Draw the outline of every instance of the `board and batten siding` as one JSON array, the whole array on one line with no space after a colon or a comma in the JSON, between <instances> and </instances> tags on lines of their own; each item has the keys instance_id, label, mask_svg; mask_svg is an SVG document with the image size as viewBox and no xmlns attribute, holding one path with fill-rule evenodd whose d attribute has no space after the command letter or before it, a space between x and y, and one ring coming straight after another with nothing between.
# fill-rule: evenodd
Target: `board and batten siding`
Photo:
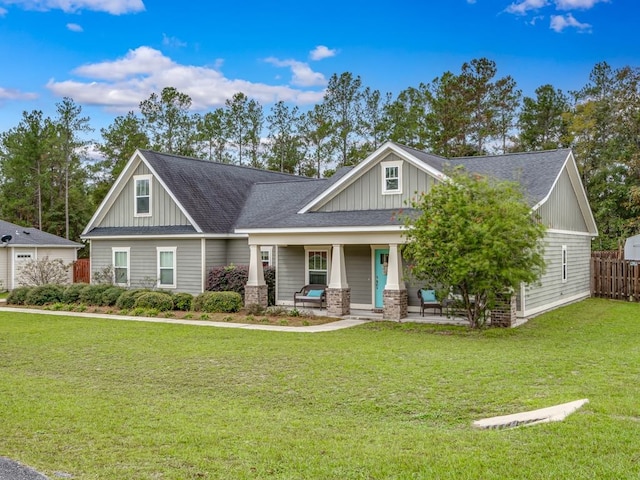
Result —
<instances>
[{"instance_id":1,"label":"board and batten siding","mask_svg":"<svg viewBox=\"0 0 640 480\"><path fill-rule=\"evenodd\" d=\"M132 241L128 240L103 240L93 239L91 243L91 263L92 279L94 274L109 266L113 265L112 248L130 247L130 286L135 288L140 287L155 287L157 282L157 247L176 247L176 288L170 290L178 292L185 292L193 294L201 293L201 283L202 279L201 266L201 241L197 239L145 239Z\"/></svg>"},{"instance_id":2,"label":"board and batten siding","mask_svg":"<svg viewBox=\"0 0 640 480\"><path fill-rule=\"evenodd\" d=\"M415 196L416 192L426 192L434 185L435 179L427 173L406 161L402 161L402 194L382 194L384 173L381 164L377 163L317 209L323 212L406 208L408 201ZM400 157L390 154L381 160L381 162L400 161Z\"/></svg>"},{"instance_id":3,"label":"board and batten siding","mask_svg":"<svg viewBox=\"0 0 640 480\"><path fill-rule=\"evenodd\" d=\"M137 227L190 225L189 221L168 193L153 176L151 180L151 216L134 217L135 189L135 181L133 176L128 179L126 184L103 219L97 226L102 227ZM140 163L133 175L152 174L144 163Z\"/></svg>"},{"instance_id":4,"label":"board and batten siding","mask_svg":"<svg viewBox=\"0 0 640 480\"><path fill-rule=\"evenodd\" d=\"M577 235L565 233L547 232L545 240L545 249L546 271L541 280L541 285L536 284L525 287L525 315L536 313L570 302L577 297L583 296L587 297L590 293L590 275L591 237L587 235ZM566 245L567 253L567 280L563 283L562 274L562 245Z\"/></svg>"},{"instance_id":5,"label":"board and batten siding","mask_svg":"<svg viewBox=\"0 0 640 480\"><path fill-rule=\"evenodd\" d=\"M579 232L587 232L588 229L581 211L576 194L571 182L567 169L565 167L561 174L547 201L539 207L538 212L543 223L549 228L560 230L574 231Z\"/></svg>"},{"instance_id":6,"label":"board and batten siding","mask_svg":"<svg viewBox=\"0 0 640 480\"><path fill-rule=\"evenodd\" d=\"M276 274L277 278L276 299L276 304L292 304L294 293L299 291L306 283L305 276L305 251L303 246L279 246L277 252L277 259Z\"/></svg>"}]
</instances>

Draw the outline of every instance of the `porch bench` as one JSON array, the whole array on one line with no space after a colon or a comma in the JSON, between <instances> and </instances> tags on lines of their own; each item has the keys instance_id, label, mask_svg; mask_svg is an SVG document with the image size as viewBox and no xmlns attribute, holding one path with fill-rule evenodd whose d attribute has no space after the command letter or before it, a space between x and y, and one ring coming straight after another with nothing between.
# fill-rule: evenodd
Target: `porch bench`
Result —
<instances>
[{"instance_id":1,"label":"porch bench","mask_svg":"<svg viewBox=\"0 0 640 480\"><path fill-rule=\"evenodd\" d=\"M318 304L321 310L324 302L326 306L326 290L327 286L322 284L307 284L298 292L294 293L294 308L296 308L298 303L307 303Z\"/></svg>"}]
</instances>

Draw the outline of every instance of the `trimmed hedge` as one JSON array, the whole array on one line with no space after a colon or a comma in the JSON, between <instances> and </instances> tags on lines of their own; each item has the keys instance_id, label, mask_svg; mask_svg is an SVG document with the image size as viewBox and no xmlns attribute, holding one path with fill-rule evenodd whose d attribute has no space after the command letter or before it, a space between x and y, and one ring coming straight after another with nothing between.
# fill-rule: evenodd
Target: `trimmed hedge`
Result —
<instances>
[{"instance_id":1,"label":"trimmed hedge","mask_svg":"<svg viewBox=\"0 0 640 480\"><path fill-rule=\"evenodd\" d=\"M207 276L207 291L226 292L237 292L244 300L244 290L248 279L249 265L229 265L227 266L217 266L210 269ZM271 305L275 304L275 267L268 266L264 268L264 276L268 289L268 304Z\"/></svg>"},{"instance_id":2,"label":"trimmed hedge","mask_svg":"<svg viewBox=\"0 0 640 480\"><path fill-rule=\"evenodd\" d=\"M11 291L7 297L7 304L16 305L24 305L27 296L31 289L31 287L24 286L18 287Z\"/></svg>"},{"instance_id":3,"label":"trimmed hedge","mask_svg":"<svg viewBox=\"0 0 640 480\"><path fill-rule=\"evenodd\" d=\"M101 299L101 305L106 306L114 306L120 296L125 290L124 288L115 286L110 286L112 287L106 289L102 294Z\"/></svg>"},{"instance_id":4,"label":"trimmed hedge","mask_svg":"<svg viewBox=\"0 0 640 480\"><path fill-rule=\"evenodd\" d=\"M121 310L124 309L132 309L138 296L142 295L144 293L151 292L147 289L133 289L131 290L126 290L121 294L116 302L116 307Z\"/></svg>"},{"instance_id":5,"label":"trimmed hedge","mask_svg":"<svg viewBox=\"0 0 640 480\"><path fill-rule=\"evenodd\" d=\"M89 285L86 283L76 283L74 284L68 285L65 289L63 293L63 297L62 302L68 304L75 303L79 301L80 292L81 292L83 288L87 287Z\"/></svg>"},{"instance_id":6,"label":"trimmed hedge","mask_svg":"<svg viewBox=\"0 0 640 480\"><path fill-rule=\"evenodd\" d=\"M193 295L184 292L180 292L173 295L173 301L175 310L186 311L190 311L193 301Z\"/></svg>"},{"instance_id":7,"label":"trimmed hedge","mask_svg":"<svg viewBox=\"0 0 640 480\"><path fill-rule=\"evenodd\" d=\"M173 310L174 304L171 294L164 292L146 292L141 294L135 299L134 308L153 309L160 311L166 311Z\"/></svg>"},{"instance_id":8,"label":"trimmed hedge","mask_svg":"<svg viewBox=\"0 0 640 480\"><path fill-rule=\"evenodd\" d=\"M94 284L86 286L80 291L78 301L83 304L95 306L102 306L102 296L105 291L111 287L111 285L105 284Z\"/></svg>"},{"instance_id":9,"label":"trimmed hedge","mask_svg":"<svg viewBox=\"0 0 640 480\"><path fill-rule=\"evenodd\" d=\"M61 302L63 297L64 287L56 284L47 284L45 285L36 286L29 290L24 301L28 305L34 305L39 306Z\"/></svg>"},{"instance_id":10,"label":"trimmed hedge","mask_svg":"<svg viewBox=\"0 0 640 480\"><path fill-rule=\"evenodd\" d=\"M230 313L237 312L242 308L243 302L241 295L235 292L205 292L195 297L193 301L192 308L195 311L200 311L210 313Z\"/></svg>"}]
</instances>

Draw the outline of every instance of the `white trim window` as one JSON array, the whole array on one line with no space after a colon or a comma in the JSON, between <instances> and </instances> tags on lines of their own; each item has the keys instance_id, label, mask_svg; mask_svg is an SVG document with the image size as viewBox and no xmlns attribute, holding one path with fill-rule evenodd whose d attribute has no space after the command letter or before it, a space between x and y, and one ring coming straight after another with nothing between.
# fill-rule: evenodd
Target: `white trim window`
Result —
<instances>
[{"instance_id":1,"label":"white trim window","mask_svg":"<svg viewBox=\"0 0 640 480\"><path fill-rule=\"evenodd\" d=\"M310 249L306 251L306 276L308 284L322 284L327 285L329 276L329 251L321 249Z\"/></svg>"},{"instance_id":2,"label":"white trim window","mask_svg":"<svg viewBox=\"0 0 640 480\"><path fill-rule=\"evenodd\" d=\"M566 283L568 278L568 260L567 247L566 245L562 245L562 255L561 259L562 275L562 283Z\"/></svg>"},{"instance_id":3,"label":"white trim window","mask_svg":"<svg viewBox=\"0 0 640 480\"><path fill-rule=\"evenodd\" d=\"M260 250L261 259L263 266L264 267L273 265L272 264L272 255L273 247L269 246L265 247L261 245Z\"/></svg>"},{"instance_id":4,"label":"white trim window","mask_svg":"<svg viewBox=\"0 0 640 480\"><path fill-rule=\"evenodd\" d=\"M176 288L176 282L177 266L176 257L177 247L157 247L157 276L158 280L157 284L158 288Z\"/></svg>"},{"instance_id":5,"label":"white trim window","mask_svg":"<svg viewBox=\"0 0 640 480\"><path fill-rule=\"evenodd\" d=\"M122 286L130 286L130 247L112 247L113 271L113 281L115 285Z\"/></svg>"},{"instance_id":6,"label":"white trim window","mask_svg":"<svg viewBox=\"0 0 640 480\"><path fill-rule=\"evenodd\" d=\"M402 161L390 161L388 162L381 162L382 176L382 194L402 194Z\"/></svg>"},{"instance_id":7,"label":"white trim window","mask_svg":"<svg viewBox=\"0 0 640 480\"><path fill-rule=\"evenodd\" d=\"M151 215L152 175L134 175L134 216L139 217L147 217Z\"/></svg>"}]
</instances>

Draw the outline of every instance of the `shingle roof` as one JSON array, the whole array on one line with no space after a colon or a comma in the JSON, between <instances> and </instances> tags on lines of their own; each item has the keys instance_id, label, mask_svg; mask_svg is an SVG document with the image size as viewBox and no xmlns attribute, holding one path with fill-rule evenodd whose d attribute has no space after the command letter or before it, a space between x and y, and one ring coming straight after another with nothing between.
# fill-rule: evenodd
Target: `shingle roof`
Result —
<instances>
[{"instance_id":1,"label":"shingle roof","mask_svg":"<svg viewBox=\"0 0 640 480\"><path fill-rule=\"evenodd\" d=\"M13 246L38 246L61 247L72 247L81 248L83 245L52 234L47 233L32 227L23 227L6 221L0 220L0 236L11 235L11 240L8 245Z\"/></svg>"},{"instance_id":2,"label":"shingle roof","mask_svg":"<svg viewBox=\"0 0 640 480\"><path fill-rule=\"evenodd\" d=\"M141 150L142 154L179 202L202 230L206 233L231 233L253 185L260 182L286 182L308 181L306 178L283 173L235 165L225 164L176 155L162 154L147 150Z\"/></svg>"},{"instance_id":3,"label":"shingle roof","mask_svg":"<svg viewBox=\"0 0 640 480\"><path fill-rule=\"evenodd\" d=\"M186 225L177 225L175 226L154 226L148 227L142 226L120 227L98 227L91 230L85 237L89 238L96 237L125 236L142 236L151 235L166 236L192 234L196 233L196 231L192 226Z\"/></svg>"}]
</instances>

